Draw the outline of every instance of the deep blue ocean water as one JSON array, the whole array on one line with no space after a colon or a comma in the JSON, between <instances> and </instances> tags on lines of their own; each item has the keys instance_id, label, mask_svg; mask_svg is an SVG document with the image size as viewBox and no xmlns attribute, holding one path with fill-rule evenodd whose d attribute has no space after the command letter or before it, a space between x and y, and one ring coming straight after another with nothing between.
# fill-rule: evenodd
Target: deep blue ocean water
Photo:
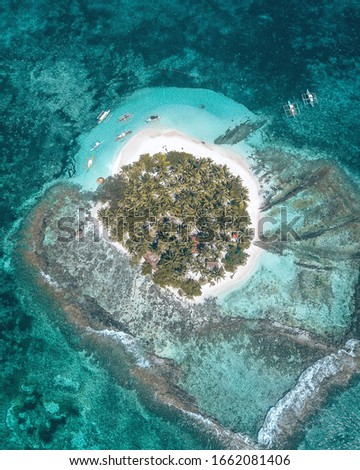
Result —
<instances>
[{"instance_id":1,"label":"deep blue ocean water","mask_svg":"<svg viewBox=\"0 0 360 470\"><path fill-rule=\"evenodd\" d=\"M177 422L145 408L131 388L121 388L97 358L84 352L71 332L56 322L56 306L33 286L30 272L19 265L11 248L22 218L46 185L73 174L78 136L89 131L99 110L117 106L133 91L148 86L169 86L212 89L244 104L252 111L271 120L272 139L326 154L355 178L360 177L359 140L359 33L360 9L358 1L237 1L158 1L151 5L143 0L113 1L64 1L57 4L46 0L22 1L2 0L0 7L1 41L0 96L1 122L1 212L2 252L0 330L1 339L0 442L2 448L204 448L213 445L185 423ZM294 447L305 448L360 448L359 419L360 384L354 380L346 391L335 391L326 406L309 421ZM307 87L316 90L325 112L310 115L295 124L283 117L281 106L288 98L296 97Z\"/></svg>"}]
</instances>

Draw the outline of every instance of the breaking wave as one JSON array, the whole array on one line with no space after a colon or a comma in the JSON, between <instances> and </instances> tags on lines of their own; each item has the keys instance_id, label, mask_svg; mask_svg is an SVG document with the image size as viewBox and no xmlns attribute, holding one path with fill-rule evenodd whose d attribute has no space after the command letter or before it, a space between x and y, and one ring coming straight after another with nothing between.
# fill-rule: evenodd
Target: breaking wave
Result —
<instances>
[{"instance_id":1,"label":"breaking wave","mask_svg":"<svg viewBox=\"0 0 360 470\"><path fill-rule=\"evenodd\" d=\"M57 289L58 288L60 287L58 283L54 280L53 279L49 274L45 274L41 269L40 272L40 273L42 277L45 281L48 284L52 286Z\"/></svg>"},{"instance_id":2,"label":"breaking wave","mask_svg":"<svg viewBox=\"0 0 360 470\"><path fill-rule=\"evenodd\" d=\"M180 409L181 411L195 421L199 423L202 427L206 429L223 442L227 443L228 448L243 449L255 449L257 446L249 437L244 434L234 432L224 428L213 420L198 413L192 412L184 409Z\"/></svg>"},{"instance_id":3,"label":"breaking wave","mask_svg":"<svg viewBox=\"0 0 360 470\"><path fill-rule=\"evenodd\" d=\"M346 384L353 375L360 372L360 341L352 339L346 342L345 347L337 352L320 359L301 374L295 387L291 390L272 407L267 414L262 427L258 433L258 441L259 445L267 448L283 446L287 439L298 427L300 422L304 421L308 416L317 406L331 386L337 384L337 385Z\"/></svg>"},{"instance_id":4,"label":"breaking wave","mask_svg":"<svg viewBox=\"0 0 360 470\"><path fill-rule=\"evenodd\" d=\"M142 368L149 368L151 365L149 361L145 358L143 352L136 339L132 336L124 332L105 329L103 330L95 330L89 327L85 329L86 331L97 335L110 337L120 342L124 347L127 352L133 356L136 361L137 365Z\"/></svg>"}]
</instances>

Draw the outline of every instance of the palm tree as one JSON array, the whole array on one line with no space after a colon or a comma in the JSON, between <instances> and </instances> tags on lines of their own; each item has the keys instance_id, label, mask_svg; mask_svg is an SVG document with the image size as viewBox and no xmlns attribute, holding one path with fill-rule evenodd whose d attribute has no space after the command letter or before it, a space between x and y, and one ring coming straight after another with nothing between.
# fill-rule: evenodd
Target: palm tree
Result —
<instances>
[{"instance_id":1,"label":"palm tree","mask_svg":"<svg viewBox=\"0 0 360 470\"><path fill-rule=\"evenodd\" d=\"M205 258L215 259L222 253L230 252L224 261L227 269L235 267L245 259L244 249L250 244L246 237L249 221L241 218L245 216L248 198L248 191L242 184L241 178L232 176L227 166L215 165L209 158L199 159L183 152L172 152L168 154L159 153L152 157L148 155L141 156L138 162L123 168L120 176L108 180L105 184L110 190L102 193L108 196L109 207L99 210L99 217L106 218L104 224L108 224L113 237L123 242L125 233L129 238L125 245L133 255L135 261L139 261L148 250L158 254L161 258L156 268L148 270L156 283L183 288L186 295L192 295L200 289L199 282L187 279L187 274L190 270L201 275L201 283L220 280L225 273L222 267L209 271L205 265ZM238 230L240 236L236 245L230 241L231 228L228 222L239 217ZM201 255L197 257L192 256L193 244L189 236L195 230L200 230L198 249ZM212 233L212 241L203 238L208 233ZM235 246L239 251L234 251Z\"/></svg>"}]
</instances>

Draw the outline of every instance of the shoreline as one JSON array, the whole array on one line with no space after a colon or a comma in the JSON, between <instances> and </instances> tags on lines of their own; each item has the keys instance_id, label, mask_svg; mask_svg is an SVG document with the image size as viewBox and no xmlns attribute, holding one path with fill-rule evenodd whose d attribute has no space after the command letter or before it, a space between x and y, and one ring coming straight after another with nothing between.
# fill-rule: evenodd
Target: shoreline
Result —
<instances>
[{"instance_id":1,"label":"shoreline","mask_svg":"<svg viewBox=\"0 0 360 470\"><path fill-rule=\"evenodd\" d=\"M206 143L173 129L153 127L140 131L129 140L118 154L113 164L111 173L113 176L119 172L122 166L134 163L143 154L152 154L174 150L187 152L197 157L209 157L217 164L226 165L233 174L240 177L249 191L249 202L247 208L255 234L254 240L258 239L258 223L260 215L261 198L259 194L260 188L258 180L252 173L245 159L238 154L223 146ZM213 286L206 284L201 287L202 295L190 300L179 296L176 289L167 287L177 298L195 303L201 302L208 297L224 294L233 289L243 282L255 271L261 254L263 250L252 242L250 247L246 251L249 255L246 264L238 268L235 274L227 273L224 279ZM115 246L122 251L127 251L117 242Z\"/></svg>"}]
</instances>

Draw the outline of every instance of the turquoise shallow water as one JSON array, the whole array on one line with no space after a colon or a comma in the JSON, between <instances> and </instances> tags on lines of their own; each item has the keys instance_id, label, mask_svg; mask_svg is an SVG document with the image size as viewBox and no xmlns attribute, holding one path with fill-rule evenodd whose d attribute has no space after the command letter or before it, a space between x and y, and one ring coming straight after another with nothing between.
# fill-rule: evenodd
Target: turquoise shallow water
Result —
<instances>
[{"instance_id":1,"label":"turquoise shallow water","mask_svg":"<svg viewBox=\"0 0 360 470\"><path fill-rule=\"evenodd\" d=\"M94 187L93 176L82 171L87 147L104 131L116 125L116 116L104 127L92 127L100 109L121 107L128 112L127 96L138 89L131 102L134 108L140 107L139 120L132 123L134 131L155 104L162 115L171 115L172 106L186 100L186 94L198 97L195 107L206 101L206 109L193 114L182 130L191 132L204 112L215 115L203 138L213 137L215 126L221 123L221 133L234 117L232 102L206 91L171 92L172 105L164 109L142 90L145 86L207 88L223 94L271 121L271 135L274 140L305 149L309 154L325 154L354 177L359 177L359 147L357 98L358 94L359 6L357 1L342 2L252 1L242 5L235 1L219 2L159 1L149 9L143 0L103 2L93 0L85 3L71 0L56 5L46 0L3 2L0 7L1 43L1 180L2 184L1 223L3 264L1 274L1 355L0 440L2 448L203 448L213 446L188 425L150 411L139 400L135 391L119 385L100 361L77 342L76 334L57 322L55 306L33 284L32 274L19 264L7 234L15 233L30 204L40 197L42 188L62 177L72 176L89 189ZM227 425L254 435L267 408L295 381L298 371L296 367L273 383L266 383L260 372L262 361L254 354L235 349L242 340L227 339L209 344L190 345L182 357L188 372L183 379L184 386L199 397L203 409L224 420ZM335 391L327 404L304 428L304 433L293 446L303 448L359 448L358 406L359 384L355 381L344 391ZM283 119L281 107L284 100L298 95L308 86L316 90L322 101L319 109L294 122ZM232 379L216 385L209 395L200 382L212 372L215 381L221 376L228 376L234 371ZM224 299L225 311L241 309L243 300L235 296ZM106 175L110 171L99 151L96 157L96 171ZM256 388L260 391L246 416L242 414ZM112 159L119 148L112 142L104 152ZM234 394L242 404L236 415L232 401ZM246 317L263 316L247 305ZM180 125L173 114L166 125ZM249 382L239 385L239 378L246 374ZM247 289L258 290L255 280ZM270 368L275 381L279 370ZM345 305L341 299L337 313Z\"/></svg>"},{"instance_id":2,"label":"turquoise shallow water","mask_svg":"<svg viewBox=\"0 0 360 470\"><path fill-rule=\"evenodd\" d=\"M329 400L328 404L315 416L309 422L304 430L303 438L299 445L299 449L360 449L360 439L357 430L359 426L360 415L359 412L360 384L358 379L351 384L348 390L335 392Z\"/></svg>"},{"instance_id":3,"label":"turquoise shallow water","mask_svg":"<svg viewBox=\"0 0 360 470\"><path fill-rule=\"evenodd\" d=\"M74 332L66 326L58 306L34 282L33 274L24 266L18 264L19 285L18 294L20 302L18 311L14 311L14 319L8 313L6 328L13 327L12 337L4 332L1 352L3 364L2 377L6 379L2 389L2 403L6 405L1 411L1 436L2 448L11 449L167 449L207 448L213 445L208 439L202 438L188 425L163 418L142 405L133 389L121 387L102 365L110 358L97 355L90 349L85 347ZM122 367L120 363L114 365L120 372Z\"/></svg>"},{"instance_id":4,"label":"turquoise shallow water","mask_svg":"<svg viewBox=\"0 0 360 470\"><path fill-rule=\"evenodd\" d=\"M131 130L133 134L145 128L174 128L197 139L212 142L219 134L223 133L235 122L243 122L253 117L252 113L244 106L222 95L209 90L197 89L167 88L160 88L142 89L127 98L121 106L111 110L111 117L109 121L97 125L79 140L81 147L76 156L76 176L72 179L76 183L82 184L83 189L96 190L97 186L96 180L98 176L108 177L111 173L112 167L118 154L132 135L123 141L115 141L115 137L122 132ZM161 115L161 122L146 125L145 120L151 115ZM126 113L130 113L134 115L128 123L119 123L118 118ZM92 169L88 172L86 163L91 155L95 155ZM94 142L103 142L98 151L90 152ZM246 152L246 145L238 146ZM199 107L204 105L204 109Z\"/></svg>"},{"instance_id":5,"label":"turquoise shallow water","mask_svg":"<svg viewBox=\"0 0 360 470\"><path fill-rule=\"evenodd\" d=\"M238 327L225 334L215 330L211 335L204 338L198 337L186 345L179 355L184 356L182 362L186 371L182 382L185 389L197 398L202 409L214 416L231 429L244 433L255 439L262 422L269 408L289 389L293 387L299 373L304 366L305 353L299 346L289 344L283 339L274 342L272 338L267 339L262 336L255 337L243 327ZM284 357L288 360L291 367L282 364Z\"/></svg>"}]
</instances>

